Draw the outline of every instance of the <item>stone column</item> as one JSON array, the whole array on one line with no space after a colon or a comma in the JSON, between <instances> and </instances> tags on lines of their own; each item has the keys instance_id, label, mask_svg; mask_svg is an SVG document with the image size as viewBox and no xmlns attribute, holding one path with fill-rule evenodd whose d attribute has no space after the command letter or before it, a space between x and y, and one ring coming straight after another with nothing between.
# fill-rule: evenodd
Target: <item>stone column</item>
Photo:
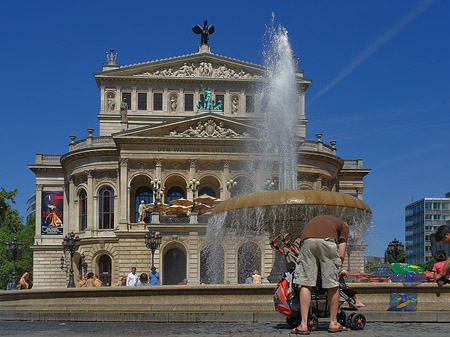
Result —
<instances>
[{"instance_id":1,"label":"stone column","mask_svg":"<svg viewBox=\"0 0 450 337\"><path fill-rule=\"evenodd\" d=\"M163 159L161 158L156 158L155 161L155 175L153 178L161 179L162 177L162 167ZM151 221L152 224L159 224L159 213L157 212L152 212ZM161 189L163 190L165 189L163 185L161 185ZM153 200L154 202L156 201L154 200ZM163 199L162 202L164 201Z\"/></svg>"},{"instance_id":2,"label":"stone column","mask_svg":"<svg viewBox=\"0 0 450 337\"><path fill-rule=\"evenodd\" d=\"M189 250L187 255L189 256L187 268L187 274L188 284L197 285L200 283L200 267L199 263L200 259L198 257L198 253L200 250L201 243L199 237L198 232L189 232L188 249Z\"/></svg>"},{"instance_id":3,"label":"stone column","mask_svg":"<svg viewBox=\"0 0 450 337\"><path fill-rule=\"evenodd\" d=\"M121 96L122 90L121 92L121 87L117 86L119 87L116 87L116 98L115 111L119 113L120 113L121 101L122 101Z\"/></svg>"},{"instance_id":4,"label":"stone column","mask_svg":"<svg viewBox=\"0 0 450 337\"><path fill-rule=\"evenodd\" d=\"M170 112L169 103L169 97L168 88L164 88L162 98L162 111L165 112Z\"/></svg>"},{"instance_id":5,"label":"stone column","mask_svg":"<svg viewBox=\"0 0 450 337\"><path fill-rule=\"evenodd\" d=\"M321 174L317 174L316 176L316 180L314 184L314 190L319 191L323 190L322 189L322 183L323 175Z\"/></svg>"},{"instance_id":6,"label":"stone column","mask_svg":"<svg viewBox=\"0 0 450 337\"><path fill-rule=\"evenodd\" d=\"M222 186L220 198L223 200L228 199L230 198L230 194L228 190L227 191L227 186L226 184L227 182L230 178L230 170L229 165L230 167L230 161L228 160L223 160L222 183L221 181Z\"/></svg>"},{"instance_id":7,"label":"stone column","mask_svg":"<svg viewBox=\"0 0 450 337\"><path fill-rule=\"evenodd\" d=\"M230 91L228 88L225 92L224 99L224 103L223 101L224 107L224 114L231 114L231 106Z\"/></svg>"},{"instance_id":8,"label":"stone column","mask_svg":"<svg viewBox=\"0 0 450 337\"><path fill-rule=\"evenodd\" d=\"M35 238L35 243L39 238L40 240L40 244L42 244L41 226L42 214L42 195L43 185L41 184L36 184L36 217Z\"/></svg>"},{"instance_id":9,"label":"stone column","mask_svg":"<svg viewBox=\"0 0 450 337\"><path fill-rule=\"evenodd\" d=\"M94 224L94 195L93 176L93 172L94 171L90 170L85 171L85 172L87 176L87 220L86 229L92 230L96 227Z\"/></svg>"},{"instance_id":10,"label":"stone column","mask_svg":"<svg viewBox=\"0 0 450 337\"><path fill-rule=\"evenodd\" d=\"M361 187L356 187L356 191L357 193L358 199L363 200L363 189L365 188Z\"/></svg>"},{"instance_id":11,"label":"stone column","mask_svg":"<svg viewBox=\"0 0 450 337\"><path fill-rule=\"evenodd\" d=\"M119 179L120 181L119 186L120 184L119 193L119 199L118 201L120 206L119 211L120 212L119 217L119 224L127 224L128 222L127 214L128 198L128 188L127 184L128 180L128 158L119 158L120 166L120 175Z\"/></svg>"},{"instance_id":12,"label":"stone column","mask_svg":"<svg viewBox=\"0 0 450 337\"><path fill-rule=\"evenodd\" d=\"M137 87L132 87L131 104L131 111L135 112L136 110L137 112Z\"/></svg>"},{"instance_id":13,"label":"stone column","mask_svg":"<svg viewBox=\"0 0 450 337\"><path fill-rule=\"evenodd\" d=\"M104 112L106 110L105 105L105 86L100 86L101 94L101 112Z\"/></svg>"},{"instance_id":14,"label":"stone column","mask_svg":"<svg viewBox=\"0 0 450 337\"><path fill-rule=\"evenodd\" d=\"M199 178L195 176L196 174L196 165L197 159L189 159L190 166L189 169L188 183L191 179L196 178L196 179ZM187 186L188 195L187 199L193 201L193 193L189 188L189 186Z\"/></svg>"},{"instance_id":15,"label":"stone column","mask_svg":"<svg viewBox=\"0 0 450 337\"><path fill-rule=\"evenodd\" d=\"M75 231L79 231L81 229L76 226L78 222L78 217L75 216L75 201L76 197L74 181L74 177L72 175L68 177L68 193L69 197L66 203L65 208L67 204L67 206L66 210L69 210L65 212L64 211L64 216L65 220L64 224L68 224L71 229Z\"/></svg>"}]
</instances>

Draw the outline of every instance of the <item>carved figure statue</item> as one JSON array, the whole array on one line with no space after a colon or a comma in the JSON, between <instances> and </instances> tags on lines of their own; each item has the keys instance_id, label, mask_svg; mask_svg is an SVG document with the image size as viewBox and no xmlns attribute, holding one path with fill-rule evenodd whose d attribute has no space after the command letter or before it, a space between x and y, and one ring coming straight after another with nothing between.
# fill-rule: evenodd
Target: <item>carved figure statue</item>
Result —
<instances>
[{"instance_id":1,"label":"carved figure statue","mask_svg":"<svg viewBox=\"0 0 450 337\"><path fill-rule=\"evenodd\" d=\"M231 110L232 114L236 114L238 113L239 105L239 98L236 96L235 95L232 99L232 105Z\"/></svg>"},{"instance_id":2,"label":"carved figure statue","mask_svg":"<svg viewBox=\"0 0 450 337\"><path fill-rule=\"evenodd\" d=\"M170 102L171 112L175 112L177 107L177 97L176 95L172 95L170 99Z\"/></svg>"},{"instance_id":3,"label":"carved figure statue","mask_svg":"<svg viewBox=\"0 0 450 337\"><path fill-rule=\"evenodd\" d=\"M121 104L120 109L121 113L121 117L122 121L126 121L127 120L127 116L128 104L126 98L123 98Z\"/></svg>"},{"instance_id":4,"label":"carved figure statue","mask_svg":"<svg viewBox=\"0 0 450 337\"><path fill-rule=\"evenodd\" d=\"M196 25L192 28L193 32L197 34L201 34L201 44L208 44L209 36L209 35L214 33L215 29L212 25L208 27L207 20L204 20L204 25L203 30L198 24Z\"/></svg>"},{"instance_id":5,"label":"carved figure statue","mask_svg":"<svg viewBox=\"0 0 450 337\"><path fill-rule=\"evenodd\" d=\"M107 51L106 53L107 57L107 64L110 65L117 65L117 53L114 54L114 49L110 49L110 53L109 55Z\"/></svg>"},{"instance_id":6,"label":"carved figure statue","mask_svg":"<svg viewBox=\"0 0 450 337\"><path fill-rule=\"evenodd\" d=\"M114 111L115 107L115 99L112 97L108 97L107 102L107 111L110 112Z\"/></svg>"},{"instance_id":7,"label":"carved figure statue","mask_svg":"<svg viewBox=\"0 0 450 337\"><path fill-rule=\"evenodd\" d=\"M141 200L138 210L139 215L138 219L138 223L144 223L144 220L146 216L146 212L148 208L147 207L145 204L144 200Z\"/></svg>"}]
</instances>

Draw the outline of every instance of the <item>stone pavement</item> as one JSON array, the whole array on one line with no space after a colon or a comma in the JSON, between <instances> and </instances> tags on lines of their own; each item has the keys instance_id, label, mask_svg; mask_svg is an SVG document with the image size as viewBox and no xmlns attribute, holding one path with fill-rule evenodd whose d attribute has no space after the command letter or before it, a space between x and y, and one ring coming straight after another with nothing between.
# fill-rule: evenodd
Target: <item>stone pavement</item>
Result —
<instances>
[{"instance_id":1,"label":"stone pavement","mask_svg":"<svg viewBox=\"0 0 450 337\"><path fill-rule=\"evenodd\" d=\"M257 324L251 323L139 323L73 322L36 322L0 321L0 336L41 337L45 336L54 337L58 336L71 337L84 337L93 336L97 337L112 336L167 336L171 337L180 336L260 336L264 337L273 336L290 336L290 329L286 324L278 323ZM333 336L337 335L341 337L350 336L378 337L387 336L406 336L410 337L419 336L449 336L448 323L367 323L365 330L343 332L336 334L328 334L327 329L327 324L319 324L319 331L311 332L310 336Z\"/></svg>"}]
</instances>

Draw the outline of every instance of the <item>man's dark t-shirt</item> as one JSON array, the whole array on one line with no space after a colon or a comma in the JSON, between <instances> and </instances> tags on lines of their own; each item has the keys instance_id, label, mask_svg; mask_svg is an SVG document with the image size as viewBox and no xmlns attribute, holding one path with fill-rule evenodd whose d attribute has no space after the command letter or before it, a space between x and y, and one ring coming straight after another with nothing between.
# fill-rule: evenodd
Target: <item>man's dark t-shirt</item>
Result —
<instances>
[{"instance_id":1,"label":"man's dark t-shirt","mask_svg":"<svg viewBox=\"0 0 450 337\"><path fill-rule=\"evenodd\" d=\"M321 215L315 217L307 224L302 233L301 238L303 240L310 238L320 238L324 239L326 238L333 237L337 243L347 242L348 240L349 227L345 222L335 217L328 215Z\"/></svg>"}]
</instances>

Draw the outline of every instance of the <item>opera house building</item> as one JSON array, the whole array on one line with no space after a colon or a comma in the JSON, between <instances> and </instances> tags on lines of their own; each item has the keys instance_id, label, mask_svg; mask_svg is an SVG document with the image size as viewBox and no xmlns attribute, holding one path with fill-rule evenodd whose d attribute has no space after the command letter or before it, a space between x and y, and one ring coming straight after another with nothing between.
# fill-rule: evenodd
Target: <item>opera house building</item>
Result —
<instances>
[{"instance_id":1,"label":"opera house building","mask_svg":"<svg viewBox=\"0 0 450 337\"><path fill-rule=\"evenodd\" d=\"M209 217L214 205L231 197L259 191L262 180L271 188L278 183L276 176L264 177L256 164L250 171L245 159L255 155L246 143L261 132L263 117L258 89L261 84L264 68L260 65L212 53L209 44L202 44L195 53L128 65L120 65L113 50L107 53L106 63L94 74L99 90L100 111L90 110L98 115L98 125L88 129L84 135L71 135L67 152L58 155L37 153L35 163L28 166L36 175L36 233L33 248L33 275L35 288L66 287L70 268L70 252L63 249L63 238L72 232L80 239L73 258L74 277L93 271L107 286L114 285L135 266L138 274L150 272L152 253L145 235L154 231L160 234L158 245L154 250L153 259L163 285L177 284L186 279L189 284L206 283L204 246ZM371 171L364 168L362 159L343 159L337 156L336 142L324 143L320 133L312 140L306 140L305 94L311 81L303 76L303 71L297 71L299 109L296 129L298 141L297 190L336 191L363 199L363 177ZM256 269L267 279L271 271L276 252L271 249L269 235L258 238L237 236L223 246L223 283L244 283L250 272ZM348 268L361 271L364 261L364 245L350 245ZM253 256L251 265L241 263L240 258L242 251Z\"/></svg>"}]
</instances>

